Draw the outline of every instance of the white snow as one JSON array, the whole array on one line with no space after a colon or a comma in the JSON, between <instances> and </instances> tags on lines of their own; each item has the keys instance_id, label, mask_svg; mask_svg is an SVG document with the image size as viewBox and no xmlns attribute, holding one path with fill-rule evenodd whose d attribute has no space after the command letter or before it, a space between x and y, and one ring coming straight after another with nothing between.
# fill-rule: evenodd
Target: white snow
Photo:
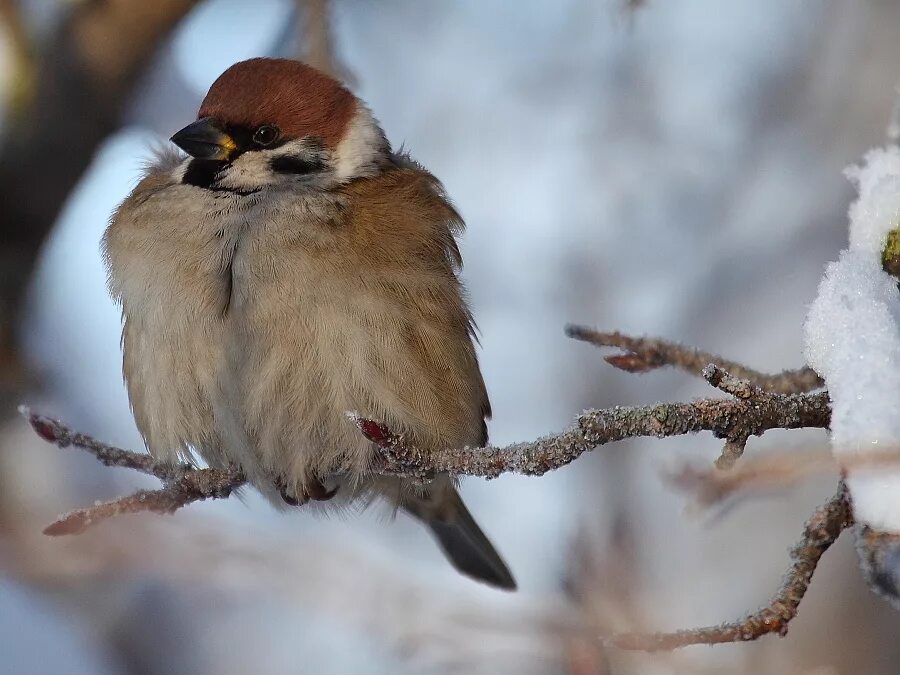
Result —
<instances>
[{"instance_id":1,"label":"white snow","mask_svg":"<svg viewBox=\"0 0 900 675\"><path fill-rule=\"evenodd\" d=\"M851 168L846 174L858 184L859 198L850 208L849 249L842 251L838 261L828 265L805 325L806 357L809 364L824 377L832 402L832 447L837 460L855 459L900 448L900 296L896 279L882 270L881 257L888 231L900 225L900 150L892 149L870 151L863 166ZM900 532L900 470L858 466L849 473L848 480L856 518L878 530Z\"/></svg>"},{"instance_id":2,"label":"white snow","mask_svg":"<svg viewBox=\"0 0 900 675\"><path fill-rule=\"evenodd\" d=\"M875 149L866 154L864 166L852 166L846 170L846 175L857 184L860 197L850 208L850 230L849 234L850 250L863 252L871 255L875 260L879 261L888 231L899 225L898 216L900 209L900 151L895 147L884 149Z\"/></svg>"}]
</instances>

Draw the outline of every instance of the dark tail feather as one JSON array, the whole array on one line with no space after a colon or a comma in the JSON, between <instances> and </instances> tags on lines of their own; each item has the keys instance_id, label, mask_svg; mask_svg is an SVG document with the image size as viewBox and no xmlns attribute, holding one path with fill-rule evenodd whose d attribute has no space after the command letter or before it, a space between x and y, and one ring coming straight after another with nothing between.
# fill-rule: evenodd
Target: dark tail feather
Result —
<instances>
[{"instance_id":1,"label":"dark tail feather","mask_svg":"<svg viewBox=\"0 0 900 675\"><path fill-rule=\"evenodd\" d=\"M449 561L459 572L472 578L498 588L511 591L517 588L516 583L509 569L489 540L476 523L454 488L450 488L440 496L440 504L415 502L405 504L404 508L424 522L430 529Z\"/></svg>"}]
</instances>

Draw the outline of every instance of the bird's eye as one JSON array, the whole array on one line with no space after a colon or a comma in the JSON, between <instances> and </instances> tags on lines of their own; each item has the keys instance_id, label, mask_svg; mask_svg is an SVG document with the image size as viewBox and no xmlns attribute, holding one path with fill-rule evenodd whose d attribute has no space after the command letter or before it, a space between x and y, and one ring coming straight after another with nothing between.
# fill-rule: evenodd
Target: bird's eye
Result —
<instances>
[{"instance_id":1,"label":"bird's eye","mask_svg":"<svg viewBox=\"0 0 900 675\"><path fill-rule=\"evenodd\" d=\"M269 146L277 140L279 136L279 131L276 126L268 125L263 125L256 129L253 135L253 141L257 144L264 147Z\"/></svg>"}]
</instances>

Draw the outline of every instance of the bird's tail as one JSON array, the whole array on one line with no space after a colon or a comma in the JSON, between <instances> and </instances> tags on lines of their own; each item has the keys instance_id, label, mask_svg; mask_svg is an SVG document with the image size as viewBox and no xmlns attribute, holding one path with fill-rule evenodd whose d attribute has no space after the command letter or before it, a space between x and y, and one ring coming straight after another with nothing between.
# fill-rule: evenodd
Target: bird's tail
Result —
<instances>
[{"instance_id":1,"label":"bird's tail","mask_svg":"<svg viewBox=\"0 0 900 675\"><path fill-rule=\"evenodd\" d=\"M436 494L424 495L403 499L403 508L427 525L451 564L461 573L474 579L504 590L516 590L516 583L509 569L490 541L472 517L455 488L450 484Z\"/></svg>"}]
</instances>

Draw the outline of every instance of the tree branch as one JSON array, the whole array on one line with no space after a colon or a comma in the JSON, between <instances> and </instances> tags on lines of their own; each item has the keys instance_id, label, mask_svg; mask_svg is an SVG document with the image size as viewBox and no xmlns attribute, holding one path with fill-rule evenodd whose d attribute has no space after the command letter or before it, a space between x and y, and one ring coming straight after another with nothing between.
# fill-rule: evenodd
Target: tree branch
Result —
<instances>
[{"instance_id":1,"label":"tree branch","mask_svg":"<svg viewBox=\"0 0 900 675\"><path fill-rule=\"evenodd\" d=\"M101 2L69 2L58 28L33 55L35 73L22 80L34 79L18 92L15 113L0 139L0 202L4 205L0 218L0 398L12 398L21 387L22 374L14 337L24 294L38 253L63 204L104 139L116 129L136 82L165 36L197 4L197 0L108 0Z\"/></svg>"},{"instance_id":2,"label":"tree branch","mask_svg":"<svg viewBox=\"0 0 900 675\"><path fill-rule=\"evenodd\" d=\"M297 0L298 14L300 18L300 35L302 59L310 65L333 76L339 76L334 54L333 41L328 0Z\"/></svg>"},{"instance_id":3,"label":"tree branch","mask_svg":"<svg viewBox=\"0 0 900 675\"><path fill-rule=\"evenodd\" d=\"M75 510L61 516L43 530L44 534L55 536L81 533L89 527L113 516L147 511L162 514L170 514L187 504L211 498L228 498L232 491L244 483L242 475L216 469L194 469L184 475L181 479L162 489L154 490L140 490L130 495L106 502L100 503L88 508Z\"/></svg>"},{"instance_id":4,"label":"tree branch","mask_svg":"<svg viewBox=\"0 0 900 675\"><path fill-rule=\"evenodd\" d=\"M669 437L710 430L716 437L727 439L758 436L771 429L827 428L830 421L830 407L827 392L793 395L769 394L757 400L702 399L688 403L665 403L642 407L621 407L587 411L578 417L573 429L530 442L517 443L503 447L466 448L423 451L407 445L403 437L395 434L377 422L351 414L363 434L381 448L383 464L374 468L379 473L404 476L427 481L433 474L447 472L451 474L495 478L505 473L538 476L568 464L585 452L609 443L636 437Z\"/></svg>"},{"instance_id":5,"label":"tree branch","mask_svg":"<svg viewBox=\"0 0 900 675\"><path fill-rule=\"evenodd\" d=\"M773 396L749 380L736 378L715 364L710 363L703 368L701 375L711 385L743 401L761 403ZM718 469L727 470L733 468L737 460L741 458L745 450L749 435L746 430L737 430L727 436L720 455L715 464Z\"/></svg>"},{"instance_id":6,"label":"tree branch","mask_svg":"<svg viewBox=\"0 0 900 675\"><path fill-rule=\"evenodd\" d=\"M360 430L380 451L371 469L377 474L406 477L426 483L439 473L494 478L505 473L538 476L572 462L583 453L611 442L638 437L666 437L708 431L742 448L746 439L771 429L828 428L831 415L828 392L779 394L778 389L802 388L800 380L782 376L769 377L738 366L734 370L751 378L737 377L725 371L717 357L659 341L640 340L616 334L590 334L592 343L623 345L630 353L612 364L632 371L672 364L689 370L699 362L714 361L702 368L702 376L713 386L731 395L734 399L702 399L687 403L663 403L651 406L591 410L580 415L572 429L535 440L499 447L421 450L407 443L403 435L396 434L381 423L353 413L347 413ZM74 534L115 515L145 511L169 514L191 502L212 498L225 498L247 482L240 469L198 469L187 464L171 465L156 461L150 456L113 447L23 407L19 410L42 438L63 448L73 446L89 451L104 465L130 468L160 479L165 487L154 491L143 490L129 496L69 513L44 529L48 535ZM614 635L606 641L623 649L652 651L669 650L692 644L708 644L752 640L769 633L785 634L789 622L795 617L820 557L852 521L848 495L843 484L833 499L814 513L805 528L803 538L791 551L792 564L783 584L768 606L738 622L672 633ZM733 484L714 486L707 500L717 501L737 489ZM583 329L568 329L571 335L588 335ZM692 477L681 475L683 485Z\"/></svg>"},{"instance_id":7,"label":"tree branch","mask_svg":"<svg viewBox=\"0 0 900 675\"><path fill-rule=\"evenodd\" d=\"M789 454L767 455L745 462L732 472L711 468L703 468L687 465L675 472L670 473L666 477L671 484L691 495L697 507L705 509L731 502L741 494L783 489L811 476L839 472L841 468L830 455L819 452L802 451ZM896 465L898 457L894 456L892 461Z\"/></svg>"},{"instance_id":8,"label":"tree branch","mask_svg":"<svg viewBox=\"0 0 900 675\"><path fill-rule=\"evenodd\" d=\"M571 430L532 441L501 447L467 448L423 451L407 445L402 435L396 435L377 422L351 414L363 434L381 450L380 461L372 469L377 473L428 481L437 473L494 478L504 473L538 476L568 464L585 452L608 443L635 437L668 437L709 430L721 438L745 438L775 428L827 427L831 416L827 393L800 395L766 394L764 398L743 400L703 399L689 403L667 403L644 407L622 407L584 412ZM47 529L48 534L74 534L111 516L142 511L170 513L189 503L210 498L224 498L246 482L241 470L198 469L187 464L171 465L156 461L146 454L128 451L105 444L86 434L75 432L59 421L35 414L23 406L20 411L42 438L63 448L73 446L91 452L102 464L134 469L162 480L166 487L155 491L143 491L125 498L68 514Z\"/></svg>"},{"instance_id":9,"label":"tree branch","mask_svg":"<svg viewBox=\"0 0 900 675\"><path fill-rule=\"evenodd\" d=\"M641 634L621 634L610 637L606 642L626 650L653 651L670 650L694 644L716 644L756 640L760 637L773 633L783 636L787 633L789 623L797 615L800 603L805 595L820 558L837 539L842 531L852 524L851 506L845 486L841 484L835 496L816 511L806 525L801 539L790 551L791 563L781 587L767 606L739 621L708 627L665 633Z\"/></svg>"},{"instance_id":10,"label":"tree branch","mask_svg":"<svg viewBox=\"0 0 900 675\"><path fill-rule=\"evenodd\" d=\"M879 453L844 457L838 462L831 453L815 449L793 450L789 453L769 454L746 461L735 471L724 471L687 465L667 475L667 480L676 487L692 495L697 506L703 509L719 505L733 500L740 495L782 490L812 477L865 471L896 470L900 462L900 447L887 447Z\"/></svg>"},{"instance_id":11,"label":"tree branch","mask_svg":"<svg viewBox=\"0 0 900 675\"><path fill-rule=\"evenodd\" d=\"M335 44L332 22L333 7L330 0L296 0L298 23L298 34L300 58L308 64L341 80L348 85L356 84L355 78L346 65L339 57Z\"/></svg>"},{"instance_id":12,"label":"tree branch","mask_svg":"<svg viewBox=\"0 0 900 675\"><path fill-rule=\"evenodd\" d=\"M676 367L697 377L709 363L715 365L737 378L745 380L768 392L782 394L796 394L808 392L824 386L824 381L810 368L806 367L773 375L762 373L714 354L660 339L631 337L617 332L604 332L578 325L568 325L565 332L569 337L601 347L617 347L626 353L604 357L606 361L615 367L630 373L640 373L668 366Z\"/></svg>"},{"instance_id":13,"label":"tree branch","mask_svg":"<svg viewBox=\"0 0 900 675\"><path fill-rule=\"evenodd\" d=\"M44 530L45 534L52 535L79 534L89 527L113 516L144 511L169 514L190 503L212 498L228 498L235 489L245 484L246 480L238 468L223 470L211 468L200 469L187 464L173 465L155 460L148 454L129 451L106 444L86 434L75 432L57 420L31 412L25 405L18 409L39 436L61 448L76 447L92 454L104 465L132 469L157 478L166 486L158 490L142 490L128 496L64 514Z\"/></svg>"}]
</instances>

